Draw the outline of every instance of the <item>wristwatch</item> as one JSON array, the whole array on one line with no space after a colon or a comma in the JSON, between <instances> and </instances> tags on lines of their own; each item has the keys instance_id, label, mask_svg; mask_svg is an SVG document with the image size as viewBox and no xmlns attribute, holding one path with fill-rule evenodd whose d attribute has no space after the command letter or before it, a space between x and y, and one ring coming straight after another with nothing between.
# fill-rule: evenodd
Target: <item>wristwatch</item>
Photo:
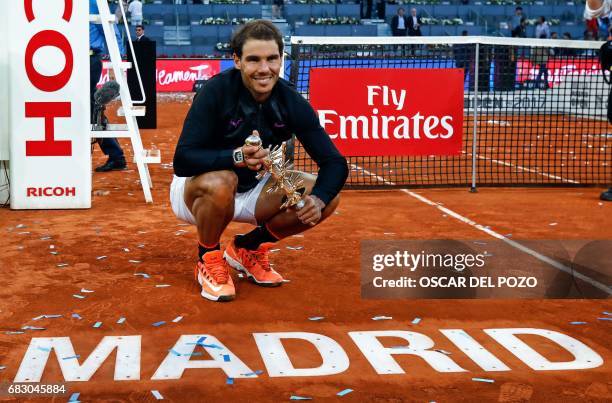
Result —
<instances>
[{"instance_id":1,"label":"wristwatch","mask_svg":"<svg viewBox=\"0 0 612 403\"><path fill-rule=\"evenodd\" d=\"M244 155L242 151L242 148L238 148L233 151L232 156L234 164L234 165L239 166L244 164Z\"/></svg>"}]
</instances>

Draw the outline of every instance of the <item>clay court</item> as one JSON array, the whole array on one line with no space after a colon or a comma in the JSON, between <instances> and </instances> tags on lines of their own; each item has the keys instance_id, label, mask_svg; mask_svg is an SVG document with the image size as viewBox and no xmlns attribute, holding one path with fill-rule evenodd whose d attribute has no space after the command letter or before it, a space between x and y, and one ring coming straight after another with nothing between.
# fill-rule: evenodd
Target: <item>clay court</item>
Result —
<instances>
[{"instance_id":1,"label":"clay court","mask_svg":"<svg viewBox=\"0 0 612 403\"><path fill-rule=\"evenodd\" d=\"M80 393L79 401L156 401L151 391L156 390L168 401L286 401L295 395L319 401L391 402L522 401L609 401L612 397L611 321L597 319L612 311L611 299L582 299L574 292L574 299L550 300L487 299L477 300L370 300L361 298L359 245L362 240L396 240L443 239L482 240L493 239L483 228L516 240L606 240L612 237L611 205L599 201L600 188L481 188L474 194L463 188L364 190L343 190L337 214L313 231L281 241L272 259L276 269L291 281L276 289L261 288L235 276L237 299L230 303L213 303L202 298L192 273L196 256L196 228L182 224L173 216L168 199L173 151L190 99L180 96L160 102L158 130L142 130L143 142L161 149L162 165L151 165L154 204L145 204L134 165L128 171L93 174L93 208L79 211L0 211L2 242L0 250L4 281L0 294L0 381L12 382L33 337L69 337L81 365L104 336L142 336L140 380L113 381L114 352L87 382L68 382L69 394L44 400L66 401L72 393ZM252 334L268 332L311 332L331 337L344 349L351 363L347 370L337 375L308 377L269 377ZM604 364L588 370L534 371L482 331L493 328L537 328L559 332L581 341L601 356ZM405 374L378 374L347 333L373 330L411 331L426 335L466 372L438 372L418 356L394 355ZM187 369L178 380L150 380L181 335L212 335L254 371L264 371L252 379L236 377L230 385L221 369ZM486 372L441 334L438 329L463 329L511 369L503 372ZM283 340L283 344L296 369L321 366L321 358L313 346L301 340ZM571 354L542 337L522 336L527 343L551 361L572 361ZM52 351L41 379L44 384L64 381L58 359ZM248 229L248 225L231 224L223 239ZM402 344L401 338L380 338L386 347ZM94 167L105 161L97 146L94 151ZM491 379L493 383L472 381L472 377ZM57 318L32 319L42 315L63 315ZM21 330L25 326L42 327L46 330ZM373 321L372 317L382 315L393 319ZM340 398L337 393L346 389L354 390ZM609 282L611 273L599 273Z\"/></svg>"}]
</instances>

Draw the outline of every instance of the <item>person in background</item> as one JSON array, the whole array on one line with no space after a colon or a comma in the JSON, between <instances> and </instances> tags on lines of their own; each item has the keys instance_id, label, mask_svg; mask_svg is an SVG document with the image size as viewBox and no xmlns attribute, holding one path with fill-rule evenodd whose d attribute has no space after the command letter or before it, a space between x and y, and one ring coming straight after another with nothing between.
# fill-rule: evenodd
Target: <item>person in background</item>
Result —
<instances>
[{"instance_id":1,"label":"person in background","mask_svg":"<svg viewBox=\"0 0 612 403\"><path fill-rule=\"evenodd\" d=\"M453 57L455 61L455 67L463 69L464 75L464 87L469 73L469 75L473 75L470 69L471 67L474 51L474 44L456 44L452 45ZM468 36L468 30L462 30L462 36Z\"/></svg>"},{"instance_id":2,"label":"person in background","mask_svg":"<svg viewBox=\"0 0 612 403\"><path fill-rule=\"evenodd\" d=\"M139 0L132 0L128 8L128 12L130 13L130 21L132 26L142 25L143 19L143 3Z\"/></svg>"},{"instance_id":3,"label":"person in background","mask_svg":"<svg viewBox=\"0 0 612 403\"><path fill-rule=\"evenodd\" d=\"M535 89L541 89L548 90L549 86L548 79L548 68L547 66L550 54L551 49L547 47L536 47L532 52L532 62L538 67L538 71L537 76L535 80ZM539 39L546 39L546 35L542 33ZM544 77L544 84L542 87L542 77Z\"/></svg>"},{"instance_id":4,"label":"person in background","mask_svg":"<svg viewBox=\"0 0 612 403\"><path fill-rule=\"evenodd\" d=\"M540 16L537 23L535 31L535 38L543 39L542 38L542 36L545 35L544 37L545 39L550 37L550 29L549 25L544 16Z\"/></svg>"},{"instance_id":5,"label":"person in background","mask_svg":"<svg viewBox=\"0 0 612 403\"><path fill-rule=\"evenodd\" d=\"M405 8L401 7L397 9L397 14L392 18L391 23L391 30L393 36L406 36L407 32L407 19L404 15Z\"/></svg>"},{"instance_id":6,"label":"person in background","mask_svg":"<svg viewBox=\"0 0 612 403\"><path fill-rule=\"evenodd\" d=\"M515 8L515 13L512 19L511 24L511 30L514 30L521 25L522 18L526 18L525 17L523 13L523 9L520 5Z\"/></svg>"},{"instance_id":7,"label":"person in background","mask_svg":"<svg viewBox=\"0 0 612 403\"><path fill-rule=\"evenodd\" d=\"M527 22L526 21L526 17L522 17L518 26L517 26L512 30L511 35L512 37L525 38L526 38L527 34L526 33L526 26Z\"/></svg>"},{"instance_id":8,"label":"person in background","mask_svg":"<svg viewBox=\"0 0 612 403\"><path fill-rule=\"evenodd\" d=\"M102 55L107 53L107 47L102 26L98 24L89 23L89 29L90 51L90 92L91 122L94 123L94 118L93 114L94 108L94 95L102 70ZM105 172L115 170L122 170L126 169L126 162L123 151L116 138L100 138L97 141L104 154L109 157L106 163L95 168L95 172ZM89 5L89 13L96 16L99 12L96 0L90 0ZM123 44L117 26L115 26L115 33L121 54L124 54Z\"/></svg>"},{"instance_id":9,"label":"person in background","mask_svg":"<svg viewBox=\"0 0 612 403\"><path fill-rule=\"evenodd\" d=\"M136 36L134 40L134 42L149 42L150 38L145 35L145 29L143 25L137 25L135 29L135 32Z\"/></svg>"},{"instance_id":10,"label":"person in background","mask_svg":"<svg viewBox=\"0 0 612 403\"><path fill-rule=\"evenodd\" d=\"M599 17L608 15L612 10L612 0L587 0L585 7L584 16L587 20ZM602 192L599 199L606 201L612 201L612 186L606 191Z\"/></svg>"},{"instance_id":11,"label":"person in background","mask_svg":"<svg viewBox=\"0 0 612 403\"><path fill-rule=\"evenodd\" d=\"M411 11L411 15L408 19L408 35L411 36L422 36L421 28L422 22L421 23L421 18L417 16L417 12L416 8L412 8Z\"/></svg>"},{"instance_id":12,"label":"person in background","mask_svg":"<svg viewBox=\"0 0 612 403\"><path fill-rule=\"evenodd\" d=\"M378 19L385 20L386 18L386 0L377 0L376 4L377 16Z\"/></svg>"}]
</instances>

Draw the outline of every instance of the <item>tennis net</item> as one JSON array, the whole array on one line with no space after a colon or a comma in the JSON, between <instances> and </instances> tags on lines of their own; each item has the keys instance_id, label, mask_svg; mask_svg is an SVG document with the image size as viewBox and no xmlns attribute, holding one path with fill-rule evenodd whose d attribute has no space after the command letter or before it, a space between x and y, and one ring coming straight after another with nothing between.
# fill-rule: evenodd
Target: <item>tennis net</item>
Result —
<instances>
[{"instance_id":1,"label":"tennis net","mask_svg":"<svg viewBox=\"0 0 612 403\"><path fill-rule=\"evenodd\" d=\"M600 42L540 39L477 37L324 37L293 37L291 41L291 59L288 63L289 77L300 93L310 100L312 69L461 69L463 73L463 120L460 152L452 155L352 155L348 158L351 170L346 187L352 188L469 186L574 186L607 185L612 183L612 130L606 119L609 85L604 81L599 61ZM295 168L314 173L318 169L297 140L294 145ZM348 97L353 91L350 85L345 90Z\"/></svg>"}]
</instances>

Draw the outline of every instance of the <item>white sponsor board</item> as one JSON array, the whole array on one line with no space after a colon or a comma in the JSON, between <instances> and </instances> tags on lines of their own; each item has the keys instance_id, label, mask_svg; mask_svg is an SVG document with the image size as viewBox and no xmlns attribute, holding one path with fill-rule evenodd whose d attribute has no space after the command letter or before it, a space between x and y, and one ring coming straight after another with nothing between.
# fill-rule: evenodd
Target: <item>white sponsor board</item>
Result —
<instances>
[{"instance_id":1,"label":"white sponsor board","mask_svg":"<svg viewBox=\"0 0 612 403\"><path fill-rule=\"evenodd\" d=\"M478 92L478 105L480 110L498 113L516 114L524 113L563 114L581 117L586 117L605 120L607 112L607 100L610 87L604 81L601 75L567 75L562 83L548 90L532 89L508 91ZM465 92L465 110L472 110L475 104L475 94L471 92Z\"/></svg>"},{"instance_id":2,"label":"white sponsor board","mask_svg":"<svg viewBox=\"0 0 612 403\"><path fill-rule=\"evenodd\" d=\"M8 83L8 40L0 40L0 161L4 161L9 160L9 146L8 123ZM7 31L8 17L6 11L1 13L0 14L0 38L7 38ZM2 10L7 10L8 5L7 4L8 0L1 0ZM0 174L4 174L1 170ZM0 181L0 186L3 184Z\"/></svg>"},{"instance_id":3,"label":"white sponsor board","mask_svg":"<svg viewBox=\"0 0 612 403\"><path fill-rule=\"evenodd\" d=\"M11 172L11 209L23 209L89 208L91 204L91 177L89 119L89 40L88 29L89 13L88 2L67 0L26 0L13 3L3 9L8 12L8 39L9 67L9 121Z\"/></svg>"}]
</instances>

